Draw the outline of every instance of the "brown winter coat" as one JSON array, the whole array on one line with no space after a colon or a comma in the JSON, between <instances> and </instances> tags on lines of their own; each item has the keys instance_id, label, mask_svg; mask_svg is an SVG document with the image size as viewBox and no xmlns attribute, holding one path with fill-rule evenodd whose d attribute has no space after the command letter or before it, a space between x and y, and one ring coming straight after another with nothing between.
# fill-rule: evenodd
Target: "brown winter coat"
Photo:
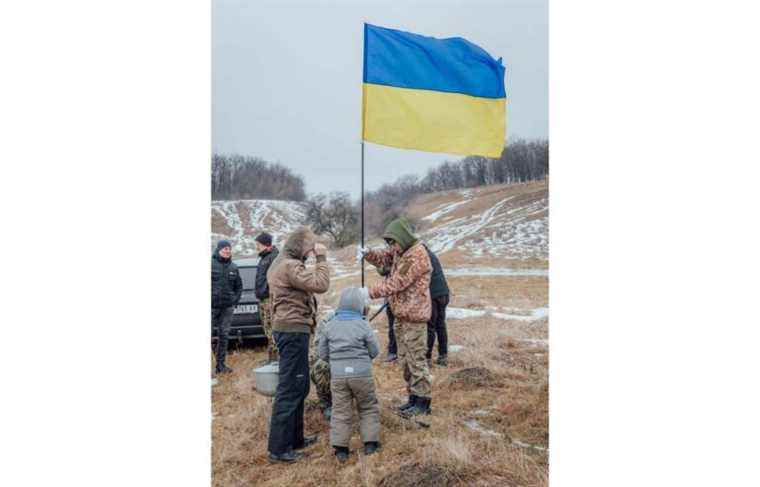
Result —
<instances>
[{"instance_id":1,"label":"brown winter coat","mask_svg":"<svg viewBox=\"0 0 760 487\"><path fill-rule=\"evenodd\" d=\"M365 259L379 268L390 267L390 276L381 282L372 287L369 291L370 298L388 297L391 310L398 320L417 323L426 323L430 318L431 312L430 280L432 272L432 266L425 247L418 240L399 256L391 249L374 250L365 255Z\"/></svg>"},{"instance_id":2,"label":"brown winter coat","mask_svg":"<svg viewBox=\"0 0 760 487\"><path fill-rule=\"evenodd\" d=\"M315 245L314 235L308 227L300 227L290 235L281 252L271 265L267 273L272 311L272 331L311 333L316 325L317 305L314 293L325 293L329 287L329 269L325 256L318 256L316 267L312 269L306 269L304 255Z\"/></svg>"}]
</instances>

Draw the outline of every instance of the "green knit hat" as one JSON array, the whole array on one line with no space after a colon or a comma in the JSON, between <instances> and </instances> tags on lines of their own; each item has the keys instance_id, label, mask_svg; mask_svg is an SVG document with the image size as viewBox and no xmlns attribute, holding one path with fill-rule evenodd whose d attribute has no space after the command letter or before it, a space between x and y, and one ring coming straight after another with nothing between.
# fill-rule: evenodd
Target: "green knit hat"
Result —
<instances>
[{"instance_id":1,"label":"green knit hat","mask_svg":"<svg viewBox=\"0 0 760 487\"><path fill-rule=\"evenodd\" d=\"M391 239L399 243L404 251L408 249L417 242L417 237L412 233L411 226L406 218L402 216L392 221L386 228L382 238L387 239Z\"/></svg>"}]
</instances>

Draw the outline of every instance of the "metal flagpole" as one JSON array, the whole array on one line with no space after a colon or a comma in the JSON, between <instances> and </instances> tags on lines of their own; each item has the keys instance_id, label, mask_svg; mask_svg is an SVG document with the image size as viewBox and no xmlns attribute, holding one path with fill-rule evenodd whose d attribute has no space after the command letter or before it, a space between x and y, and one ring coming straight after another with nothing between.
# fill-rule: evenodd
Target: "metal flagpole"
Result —
<instances>
[{"instance_id":1,"label":"metal flagpole","mask_svg":"<svg viewBox=\"0 0 760 487\"><path fill-rule=\"evenodd\" d=\"M364 198L364 144L363 135L362 133L361 152L361 247L364 248L365 244L365 221ZM361 264L361 286L365 288L365 272L364 259L362 255Z\"/></svg>"},{"instance_id":2,"label":"metal flagpole","mask_svg":"<svg viewBox=\"0 0 760 487\"><path fill-rule=\"evenodd\" d=\"M365 229L364 186L364 149L365 147L364 138L366 103L364 88L364 84L362 84L362 113L361 136L361 247L364 248L365 244ZM363 42L364 46L363 53L363 64L364 76L366 76L366 23L364 23L364 37ZM365 287L365 275L364 256L361 257L361 283L362 287Z\"/></svg>"}]
</instances>

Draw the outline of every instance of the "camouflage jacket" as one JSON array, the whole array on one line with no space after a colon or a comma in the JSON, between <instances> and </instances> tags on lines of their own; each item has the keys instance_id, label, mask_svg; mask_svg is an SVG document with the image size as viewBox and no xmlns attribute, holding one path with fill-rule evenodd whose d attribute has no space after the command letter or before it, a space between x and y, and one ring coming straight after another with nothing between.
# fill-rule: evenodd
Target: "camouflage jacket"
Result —
<instances>
[{"instance_id":1,"label":"camouflage jacket","mask_svg":"<svg viewBox=\"0 0 760 487\"><path fill-rule=\"evenodd\" d=\"M430 283L432 271L432 266L426 250L422 243L417 242L398 257L391 249L371 250L364 259L379 268L390 267L390 274L386 279L372 287L369 291L370 298L388 297L391 310L398 320L417 323L426 322L430 319L431 311Z\"/></svg>"}]
</instances>

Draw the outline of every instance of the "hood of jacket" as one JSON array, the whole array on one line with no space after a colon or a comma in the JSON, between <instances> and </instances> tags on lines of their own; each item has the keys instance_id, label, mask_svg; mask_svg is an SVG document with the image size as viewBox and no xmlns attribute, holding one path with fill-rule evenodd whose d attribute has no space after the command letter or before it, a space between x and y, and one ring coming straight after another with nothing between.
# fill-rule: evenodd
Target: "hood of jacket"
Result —
<instances>
[{"instance_id":1,"label":"hood of jacket","mask_svg":"<svg viewBox=\"0 0 760 487\"><path fill-rule=\"evenodd\" d=\"M343 312L349 312L358 313L360 318L367 304L362 293L360 288L356 287L351 287L344 290L341 294L336 314L339 314Z\"/></svg>"},{"instance_id":2,"label":"hood of jacket","mask_svg":"<svg viewBox=\"0 0 760 487\"><path fill-rule=\"evenodd\" d=\"M295 259L303 260L307 251L313 248L315 242L315 238L313 233L309 227L303 226L296 229L288 238L283 247L283 253L288 256Z\"/></svg>"},{"instance_id":3,"label":"hood of jacket","mask_svg":"<svg viewBox=\"0 0 760 487\"><path fill-rule=\"evenodd\" d=\"M410 225L408 221L405 217L400 217L388 224L382 236L385 239L389 238L399 243L404 251L408 250L411 247L417 242L417 238L413 233Z\"/></svg>"}]
</instances>

